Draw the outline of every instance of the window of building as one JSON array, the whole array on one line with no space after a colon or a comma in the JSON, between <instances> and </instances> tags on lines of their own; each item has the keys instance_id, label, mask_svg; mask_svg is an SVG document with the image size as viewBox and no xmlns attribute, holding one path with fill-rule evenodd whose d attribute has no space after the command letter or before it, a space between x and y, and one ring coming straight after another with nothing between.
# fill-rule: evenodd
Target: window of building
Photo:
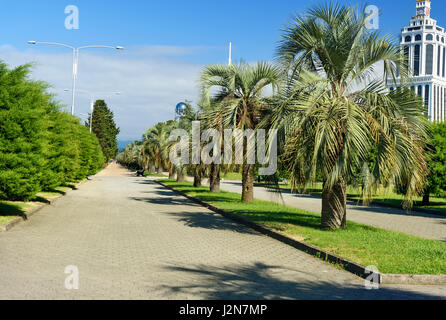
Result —
<instances>
[{"instance_id":1,"label":"window of building","mask_svg":"<svg viewBox=\"0 0 446 320\"><path fill-rule=\"evenodd\" d=\"M409 68L409 46L405 46L404 49L405 63L408 68Z\"/></svg>"},{"instance_id":2,"label":"window of building","mask_svg":"<svg viewBox=\"0 0 446 320\"><path fill-rule=\"evenodd\" d=\"M425 88L425 106L428 106L429 104L429 85L426 85Z\"/></svg>"},{"instance_id":3,"label":"window of building","mask_svg":"<svg viewBox=\"0 0 446 320\"><path fill-rule=\"evenodd\" d=\"M436 39L438 41L440 41L440 38L437 34Z\"/></svg>"},{"instance_id":4,"label":"window of building","mask_svg":"<svg viewBox=\"0 0 446 320\"><path fill-rule=\"evenodd\" d=\"M441 48L438 44L437 57L437 75L440 76L441 76Z\"/></svg>"},{"instance_id":5,"label":"window of building","mask_svg":"<svg viewBox=\"0 0 446 320\"><path fill-rule=\"evenodd\" d=\"M406 43L411 42L412 38L411 36L407 36L406 35L405 40Z\"/></svg>"},{"instance_id":6,"label":"window of building","mask_svg":"<svg viewBox=\"0 0 446 320\"><path fill-rule=\"evenodd\" d=\"M433 39L433 35L431 34L427 34L426 37L427 42L428 41L432 41Z\"/></svg>"},{"instance_id":7,"label":"window of building","mask_svg":"<svg viewBox=\"0 0 446 320\"><path fill-rule=\"evenodd\" d=\"M421 98L422 94L422 87L420 84L417 89L417 93Z\"/></svg>"},{"instance_id":8,"label":"window of building","mask_svg":"<svg viewBox=\"0 0 446 320\"><path fill-rule=\"evenodd\" d=\"M420 45L416 45L414 49L414 75L417 76L420 74Z\"/></svg>"},{"instance_id":9,"label":"window of building","mask_svg":"<svg viewBox=\"0 0 446 320\"><path fill-rule=\"evenodd\" d=\"M434 45L430 44L426 46L426 58L425 62L426 74L428 75L432 75L433 73L433 46Z\"/></svg>"},{"instance_id":10,"label":"window of building","mask_svg":"<svg viewBox=\"0 0 446 320\"><path fill-rule=\"evenodd\" d=\"M442 68L443 66L442 72L442 76L444 77L446 76L445 72L446 72L446 47L443 47L443 59Z\"/></svg>"},{"instance_id":11,"label":"window of building","mask_svg":"<svg viewBox=\"0 0 446 320\"><path fill-rule=\"evenodd\" d=\"M421 41L421 34L420 36L419 34L415 36L415 41Z\"/></svg>"}]
</instances>

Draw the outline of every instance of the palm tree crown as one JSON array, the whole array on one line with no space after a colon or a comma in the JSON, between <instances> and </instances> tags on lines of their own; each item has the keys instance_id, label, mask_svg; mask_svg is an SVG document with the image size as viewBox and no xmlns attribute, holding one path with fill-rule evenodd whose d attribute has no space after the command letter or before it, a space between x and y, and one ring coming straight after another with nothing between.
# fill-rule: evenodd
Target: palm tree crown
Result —
<instances>
[{"instance_id":1,"label":"palm tree crown","mask_svg":"<svg viewBox=\"0 0 446 320\"><path fill-rule=\"evenodd\" d=\"M278 57L288 75L287 86L276 99L276 106L265 121L274 127L280 128L286 140L284 147L284 160L288 164L294 185L315 181L317 172L322 175L324 183L322 218L322 227L334 229L346 225L346 184L364 168L364 164L370 162L371 154L375 156L370 173L364 182L365 198L370 197L377 185L392 182L404 184L408 202L423 189L426 171L426 162L423 154L426 135L426 122L422 115L421 100L409 90L402 89L389 93L384 85L387 78L396 78L398 71L403 85L408 72L404 57L397 44L393 44L388 38L380 38L377 33L367 30L365 26L368 17L350 7L330 4L314 7L305 15L294 18L286 30L278 49ZM383 78L376 78L375 74L380 62L383 67Z\"/></svg>"}]
</instances>

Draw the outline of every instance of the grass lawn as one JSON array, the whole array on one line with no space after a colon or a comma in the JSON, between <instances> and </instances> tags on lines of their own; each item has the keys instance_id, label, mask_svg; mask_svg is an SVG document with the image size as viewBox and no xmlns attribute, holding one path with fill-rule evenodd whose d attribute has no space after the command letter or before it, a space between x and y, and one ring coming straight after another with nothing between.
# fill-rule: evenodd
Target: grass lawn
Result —
<instances>
[{"instance_id":1,"label":"grass lawn","mask_svg":"<svg viewBox=\"0 0 446 320\"><path fill-rule=\"evenodd\" d=\"M155 173L151 173L145 172L144 175L146 177L167 177L166 175L162 174Z\"/></svg>"},{"instance_id":2,"label":"grass lawn","mask_svg":"<svg viewBox=\"0 0 446 320\"><path fill-rule=\"evenodd\" d=\"M390 188L380 188L377 194L373 197L373 202L377 203L381 203L395 205L400 206L403 204L404 196L397 194ZM446 199L430 196L430 206L422 206L422 198L418 197L414 199L414 208L418 207L423 208L432 209L442 211L446 213ZM354 199L358 200L362 200L361 195L360 189L355 187L349 186L347 192L348 197ZM322 194L322 184L316 184L306 189L307 193ZM291 189L291 184L280 184L280 188L285 189ZM262 184L255 184L258 186L262 186Z\"/></svg>"},{"instance_id":3,"label":"grass lawn","mask_svg":"<svg viewBox=\"0 0 446 320\"><path fill-rule=\"evenodd\" d=\"M0 226L8 223L18 217L22 217L25 213L31 210L36 207L36 205L31 203L14 202L4 201L0 201Z\"/></svg>"},{"instance_id":4,"label":"grass lawn","mask_svg":"<svg viewBox=\"0 0 446 320\"><path fill-rule=\"evenodd\" d=\"M0 201L0 226L8 223L18 217L23 217L25 213L30 211L40 205L39 203L46 203L51 200L56 198L64 194L69 190L72 190L72 187L68 186L62 186L55 189L51 191L38 193L30 202Z\"/></svg>"},{"instance_id":5,"label":"grass lawn","mask_svg":"<svg viewBox=\"0 0 446 320\"><path fill-rule=\"evenodd\" d=\"M242 176L241 173L233 172L228 172L224 174L223 173L221 177L222 179L231 180L242 180Z\"/></svg>"},{"instance_id":6,"label":"grass lawn","mask_svg":"<svg viewBox=\"0 0 446 320\"><path fill-rule=\"evenodd\" d=\"M366 266L372 265L377 266L381 273L426 274L446 274L446 243L434 240L425 239L401 233L359 224L349 221L347 229L332 231L324 231L320 229L320 214L305 211L267 201L257 200L250 204L240 203L240 194L223 191L217 194L210 193L208 187L194 188L191 182L180 183L167 179L164 183L199 199L211 203L217 207L249 219L281 232L289 236Z\"/></svg>"}]
</instances>

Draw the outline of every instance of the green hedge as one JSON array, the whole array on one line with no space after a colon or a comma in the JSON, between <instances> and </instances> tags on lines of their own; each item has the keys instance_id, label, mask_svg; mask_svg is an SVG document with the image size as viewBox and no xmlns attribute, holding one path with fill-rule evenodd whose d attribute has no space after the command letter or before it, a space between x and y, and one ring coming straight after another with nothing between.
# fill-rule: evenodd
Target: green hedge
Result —
<instances>
[{"instance_id":1,"label":"green hedge","mask_svg":"<svg viewBox=\"0 0 446 320\"><path fill-rule=\"evenodd\" d=\"M33 81L28 78L30 69L28 65L22 66L10 70L5 64L0 62L0 200L9 200L26 201L33 198L38 192L49 190L66 183L78 181L97 172L103 165L105 158L102 153L98 140L94 134L90 134L89 130L81 124L79 119L68 114L59 111L60 107L47 92L48 87L44 82Z\"/></svg>"}]
</instances>

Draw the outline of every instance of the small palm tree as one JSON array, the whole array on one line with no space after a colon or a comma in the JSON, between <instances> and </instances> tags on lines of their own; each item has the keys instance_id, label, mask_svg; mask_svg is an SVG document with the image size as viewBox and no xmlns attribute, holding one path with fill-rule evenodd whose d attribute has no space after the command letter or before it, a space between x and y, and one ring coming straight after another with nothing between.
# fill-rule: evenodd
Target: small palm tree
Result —
<instances>
[{"instance_id":1,"label":"small palm tree","mask_svg":"<svg viewBox=\"0 0 446 320\"><path fill-rule=\"evenodd\" d=\"M368 18L353 7L330 4L313 7L306 15L295 17L285 31L278 49L279 60L289 76L288 84L280 96L267 120L272 126L280 129L284 137L284 160L288 166L294 186L315 182L317 174L323 177L322 211L322 228L335 229L346 226L346 189L348 181L356 174L365 168L364 163L369 161L372 151L377 156L370 174L364 174L367 178L364 198L368 199L380 184L394 183L405 186L407 205L411 204L412 197L422 192L427 170L424 152L426 137L426 121L422 115L421 100L409 90L402 89L389 93L384 82L389 78L395 81L398 69L403 87L409 71L404 56L400 51L398 44L394 44L387 38L380 38L377 33L367 30L365 26ZM378 63L382 64L384 73L381 79L373 73Z\"/></svg>"},{"instance_id":2,"label":"small palm tree","mask_svg":"<svg viewBox=\"0 0 446 320\"><path fill-rule=\"evenodd\" d=\"M144 144L143 148L144 152L148 155L151 160L151 163L155 165L158 173L162 173L165 166L167 166L166 150L168 142L168 135L166 129L165 123L159 123L148 130L144 136ZM152 165L150 169L153 169Z\"/></svg>"},{"instance_id":3,"label":"small palm tree","mask_svg":"<svg viewBox=\"0 0 446 320\"><path fill-rule=\"evenodd\" d=\"M203 72L201 77L202 91L202 100L209 105L213 104L216 108L211 108L207 114L207 118L215 119L214 124L214 128L221 128L222 123L225 128L235 128L243 130L250 129L255 130L262 117L262 111L267 108L265 97L265 88L270 87L273 91L279 88L281 76L278 69L264 62L259 62L255 67L244 63L226 66L220 65L215 65L207 66ZM255 165L247 163L246 159L247 153L247 144L244 140L244 163L242 169L242 202L253 202L253 193L254 173ZM218 89L217 93L211 97L211 89Z\"/></svg>"}]
</instances>

